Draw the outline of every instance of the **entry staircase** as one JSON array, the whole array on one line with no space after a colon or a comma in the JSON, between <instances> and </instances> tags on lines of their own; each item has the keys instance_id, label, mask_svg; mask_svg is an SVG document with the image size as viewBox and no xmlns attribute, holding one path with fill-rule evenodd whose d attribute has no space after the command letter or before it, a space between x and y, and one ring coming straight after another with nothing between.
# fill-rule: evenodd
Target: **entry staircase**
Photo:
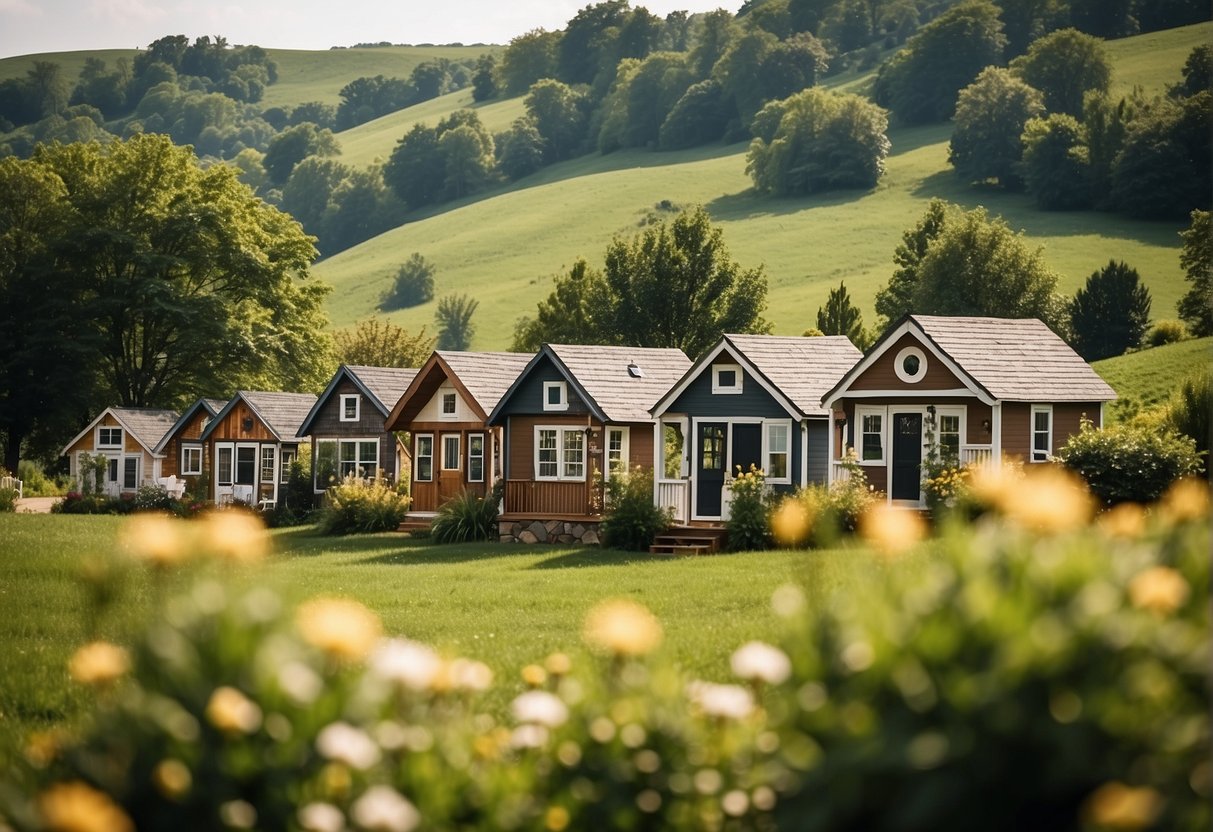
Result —
<instances>
[{"instance_id":1,"label":"entry staircase","mask_svg":"<svg viewBox=\"0 0 1213 832\"><path fill-rule=\"evenodd\" d=\"M417 514L411 513L406 515L404 519L399 525L397 530L403 533L407 533L411 535L424 537L429 535L432 523L435 515L431 513L427 514Z\"/></svg>"},{"instance_id":2,"label":"entry staircase","mask_svg":"<svg viewBox=\"0 0 1213 832\"><path fill-rule=\"evenodd\" d=\"M719 526L676 526L657 536L649 549L650 554L666 556L692 556L713 554L722 551L726 542L727 530Z\"/></svg>"}]
</instances>

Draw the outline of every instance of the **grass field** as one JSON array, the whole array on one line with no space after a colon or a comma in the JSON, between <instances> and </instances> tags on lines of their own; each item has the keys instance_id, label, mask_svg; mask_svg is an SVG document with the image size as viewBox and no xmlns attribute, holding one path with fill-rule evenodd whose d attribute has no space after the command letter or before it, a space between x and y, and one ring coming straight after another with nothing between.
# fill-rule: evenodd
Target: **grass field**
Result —
<instances>
[{"instance_id":1,"label":"grass field","mask_svg":"<svg viewBox=\"0 0 1213 832\"><path fill-rule=\"evenodd\" d=\"M480 299L474 348L487 349L508 346L514 323L550 291L550 277L581 257L599 264L612 237L632 234L661 199L680 205L704 204L723 229L733 257L746 266L764 264L770 285L769 316L779 334L798 334L811 325L829 290L844 279L870 326L874 322L873 297L892 271L892 254L903 230L916 222L931 197L942 197L971 208L981 204L1024 233L1029 243L1043 247L1047 263L1060 274L1059 289L1070 294L1110 258L1122 259L1137 268L1152 291L1156 317L1171 317L1184 287L1178 261L1180 222L1135 222L1115 214L1038 212L1029 197L967 187L954 176L946 161L950 124L889 131L893 147L884 178L873 192L844 192L802 199L755 197L744 171L746 144L669 153L635 150L603 156L592 155L554 166L511 186L413 216L408 223L316 265L316 274L336 287L328 305L335 326L346 326L371 313L398 265L416 250L437 264L436 295L465 291ZM1213 36L1213 22L1110 43L1119 83L1156 93L1180 78L1180 67L1194 44ZM399 134L371 137L371 123L351 146L349 159L368 159L388 153ZM392 314L392 320L411 329L432 324L436 302ZM830 83L853 87L860 79L845 76ZM435 121L442 113L430 108L425 119Z\"/></svg>"},{"instance_id":2,"label":"grass field","mask_svg":"<svg viewBox=\"0 0 1213 832\"><path fill-rule=\"evenodd\" d=\"M650 607L663 622L667 648L688 671L709 678L726 678L730 651L751 638L775 639L779 625L768 604L774 588L799 578L817 594L858 580L867 557L850 551L749 553L695 559L661 560L609 550L495 545L439 546L395 534L325 539L306 529L276 533L277 554L263 567L242 569L229 578L272 586L294 601L322 594L354 597L381 615L387 631L487 662L496 672L495 702L502 706L523 687L516 670L556 650L578 650L584 613L601 597L628 596ZM121 521L116 518L43 515L0 515L0 655L5 657L0 680L0 757L29 728L70 721L85 708L85 694L71 686L64 671L68 657L87 637L81 610L88 608L78 575L84 563L121 561L110 558ZM128 567L113 613L101 622L100 634L119 643L128 642L146 623L155 591L144 572Z\"/></svg>"},{"instance_id":3,"label":"grass field","mask_svg":"<svg viewBox=\"0 0 1213 832\"><path fill-rule=\"evenodd\" d=\"M1165 345L1096 362L1092 365L1102 378L1116 390L1120 398L1130 400L1143 408L1149 408L1167 401L1185 378L1202 370L1208 370L1213 362L1213 336ZM1114 407L1109 411L1109 415L1116 415L1119 409Z\"/></svg>"}]
</instances>

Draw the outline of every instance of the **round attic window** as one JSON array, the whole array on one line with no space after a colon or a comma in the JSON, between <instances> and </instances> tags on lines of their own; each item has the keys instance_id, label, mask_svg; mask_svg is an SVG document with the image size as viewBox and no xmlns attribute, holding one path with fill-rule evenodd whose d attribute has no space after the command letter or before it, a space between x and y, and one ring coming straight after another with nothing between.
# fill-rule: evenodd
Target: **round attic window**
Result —
<instances>
[{"instance_id":1,"label":"round attic window","mask_svg":"<svg viewBox=\"0 0 1213 832\"><path fill-rule=\"evenodd\" d=\"M911 384L921 381L925 376L927 369L927 362L926 357L922 350L915 346L908 346L899 351L895 358L894 369L897 376L901 381Z\"/></svg>"}]
</instances>

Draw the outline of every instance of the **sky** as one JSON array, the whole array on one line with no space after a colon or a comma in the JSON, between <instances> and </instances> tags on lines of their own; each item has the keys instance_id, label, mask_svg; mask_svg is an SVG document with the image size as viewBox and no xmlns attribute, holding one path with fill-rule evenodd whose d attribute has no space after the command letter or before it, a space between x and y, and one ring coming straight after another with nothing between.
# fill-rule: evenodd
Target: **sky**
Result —
<instances>
[{"instance_id":1,"label":"sky","mask_svg":"<svg viewBox=\"0 0 1213 832\"><path fill-rule=\"evenodd\" d=\"M591 0L341 0L257 0L253 2L182 0L0 0L0 57L85 49L142 48L159 37L181 33L192 39L201 35L222 35L232 44L254 44L272 48L323 49L362 42L423 43L503 43L533 28L558 29ZM727 3L716 0L633 0L660 17L680 8L694 13L724 7L735 11L741 0Z\"/></svg>"}]
</instances>

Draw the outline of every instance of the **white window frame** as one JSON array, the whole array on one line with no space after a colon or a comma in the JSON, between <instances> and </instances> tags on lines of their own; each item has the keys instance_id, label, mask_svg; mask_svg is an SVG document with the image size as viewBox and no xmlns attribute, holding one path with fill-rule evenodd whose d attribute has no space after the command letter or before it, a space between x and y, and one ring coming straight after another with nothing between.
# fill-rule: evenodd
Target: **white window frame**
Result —
<instances>
[{"instance_id":1,"label":"white window frame","mask_svg":"<svg viewBox=\"0 0 1213 832\"><path fill-rule=\"evenodd\" d=\"M451 388L440 388L438 402L440 419L445 420L454 421L458 419L458 394ZM452 404L452 410L448 413L445 408L448 396Z\"/></svg>"},{"instance_id":2,"label":"white window frame","mask_svg":"<svg viewBox=\"0 0 1213 832\"><path fill-rule=\"evenodd\" d=\"M414 464L412 469L414 481L422 483L434 482L434 434L430 433L416 434L414 440ZM420 476L421 468L420 461L424 458L430 461L430 475L427 479ZM428 440L429 448L429 454L421 453L422 440Z\"/></svg>"},{"instance_id":3,"label":"white window frame","mask_svg":"<svg viewBox=\"0 0 1213 832\"><path fill-rule=\"evenodd\" d=\"M253 443L236 442L233 456L232 485L252 485L255 494L259 485L260 461L260 443ZM242 483L237 480L240 468L240 451L253 449L253 483Z\"/></svg>"},{"instance_id":4,"label":"white window frame","mask_svg":"<svg viewBox=\"0 0 1213 832\"><path fill-rule=\"evenodd\" d=\"M772 484L785 484L790 485L792 481L792 420L765 420L762 424L762 459L764 464L765 482ZM772 453L783 453L786 457L786 476L777 478L771 476L771 471L770 461ZM770 437L771 428L781 427L785 430L786 444L785 450L778 452L772 452Z\"/></svg>"},{"instance_id":5,"label":"white window frame","mask_svg":"<svg viewBox=\"0 0 1213 832\"><path fill-rule=\"evenodd\" d=\"M375 477L379 468L379 439L371 437L337 439L336 475L342 480L351 473L357 475L361 468L363 479L370 479ZM374 443L375 453L373 464L369 461L363 460L361 453L363 443L367 444ZM350 445L354 447L353 460L343 460L343 448ZM348 471L343 471L343 465L353 465L352 469Z\"/></svg>"},{"instance_id":6,"label":"white window frame","mask_svg":"<svg viewBox=\"0 0 1213 832\"><path fill-rule=\"evenodd\" d=\"M938 406L935 417L935 443L942 455L943 444L942 440L943 436L942 421L944 417L953 417L957 419L957 438L956 461L960 460L966 441L965 431L966 427L965 408L957 408Z\"/></svg>"},{"instance_id":7,"label":"white window frame","mask_svg":"<svg viewBox=\"0 0 1213 832\"><path fill-rule=\"evenodd\" d=\"M95 436L94 447L97 449L120 449L124 448L125 442L125 432L123 428L119 426L102 425L97 427ZM116 443L110 442L108 443L101 441L102 431L110 432L117 431L118 439Z\"/></svg>"},{"instance_id":8,"label":"white window frame","mask_svg":"<svg viewBox=\"0 0 1213 832\"><path fill-rule=\"evenodd\" d=\"M235 444L231 442L214 444L215 462L215 482L217 487L230 487L234 485L235 467ZM224 472L222 464L223 451L229 452L229 456L226 480L225 482L223 476Z\"/></svg>"},{"instance_id":9,"label":"white window frame","mask_svg":"<svg viewBox=\"0 0 1213 832\"><path fill-rule=\"evenodd\" d=\"M124 455L122 458L122 465L120 470L121 482L121 490L126 491L138 489L141 481L142 465L142 458L138 455ZM127 477L129 464L134 462L133 479L132 484L128 485Z\"/></svg>"},{"instance_id":10,"label":"white window frame","mask_svg":"<svg viewBox=\"0 0 1213 832\"><path fill-rule=\"evenodd\" d=\"M203 450L201 445L183 445L181 449L181 455L180 472L182 476L201 475L202 469ZM192 467L189 463L190 456L196 453L197 463L196 467Z\"/></svg>"},{"instance_id":11,"label":"white window frame","mask_svg":"<svg viewBox=\"0 0 1213 832\"><path fill-rule=\"evenodd\" d=\"M442 433L440 443L441 449L440 470L444 472L462 471L462 461L461 457L462 449L462 438L460 433ZM447 454L448 442L453 440L454 444L454 453ZM448 461L453 461L455 465L448 465Z\"/></svg>"},{"instance_id":12,"label":"white window frame","mask_svg":"<svg viewBox=\"0 0 1213 832\"><path fill-rule=\"evenodd\" d=\"M548 412L556 412L567 411L569 408L567 381L549 381L543 383L543 411ZM551 403L550 391L554 389L559 391L559 400L555 403Z\"/></svg>"},{"instance_id":13,"label":"white window frame","mask_svg":"<svg viewBox=\"0 0 1213 832\"><path fill-rule=\"evenodd\" d=\"M339 398L339 421L344 422L356 422L360 420L360 412L361 396L358 394L341 394ZM347 416L347 402L352 401L354 405L353 416Z\"/></svg>"},{"instance_id":14,"label":"white window frame","mask_svg":"<svg viewBox=\"0 0 1213 832\"><path fill-rule=\"evenodd\" d=\"M894 358L894 371L898 379L908 384L916 384L925 378L927 372L928 364L925 353L919 346L908 346L901 349ZM903 364L907 357L916 357L920 363L917 372L910 373L904 369Z\"/></svg>"},{"instance_id":15,"label":"white window frame","mask_svg":"<svg viewBox=\"0 0 1213 832\"><path fill-rule=\"evenodd\" d=\"M272 483L277 482L278 466L278 450L276 445L268 444L263 444L260 448L258 456L258 479L259 483ZM270 458L271 464L269 468L266 467L267 449L270 453ZM269 477L265 476L268 469Z\"/></svg>"},{"instance_id":16,"label":"white window frame","mask_svg":"<svg viewBox=\"0 0 1213 832\"><path fill-rule=\"evenodd\" d=\"M743 380L744 376L740 364L713 364L712 369L712 393L728 395L742 394L744 386ZM730 386L720 384L720 375L722 371L735 373L734 378L736 383Z\"/></svg>"},{"instance_id":17,"label":"white window frame","mask_svg":"<svg viewBox=\"0 0 1213 832\"><path fill-rule=\"evenodd\" d=\"M878 467L886 465L890 457L888 449L889 445L889 416L887 407L855 406L855 429L853 439L857 460L860 465ZM881 424L879 433L881 438L880 446L882 455L877 459L863 459L864 420L865 416L880 416Z\"/></svg>"},{"instance_id":18,"label":"white window frame","mask_svg":"<svg viewBox=\"0 0 1213 832\"><path fill-rule=\"evenodd\" d=\"M485 444L486 438L484 433L468 433L467 452L468 457L467 466L467 481L480 483L485 481ZM480 477L473 477L473 460L479 460L480 466ZM475 439L480 439L480 454L474 453L473 448Z\"/></svg>"},{"instance_id":19,"label":"white window frame","mask_svg":"<svg viewBox=\"0 0 1213 832\"><path fill-rule=\"evenodd\" d=\"M535 481L585 482L588 470L587 447L585 428L578 426L545 425L536 425L534 429L533 468ZM557 476L540 475L539 440L541 431L554 431L556 435L556 456ZM565 458L565 434L579 434L581 441L581 458L579 463L570 463ZM569 475L566 470L570 464L579 464L583 472L579 475Z\"/></svg>"},{"instance_id":20,"label":"white window frame","mask_svg":"<svg viewBox=\"0 0 1213 832\"><path fill-rule=\"evenodd\" d=\"M627 473L630 463L630 428L625 426L608 426L605 430L604 464L606 476L609 480L614 474L611 465L612 458L611 437L613 433L619 433L621 438L619 453L620 473Z\"/></svg>"},{"instance_id":21,"label":"white window frame","mask_svg":"<svg viewBox=\"0 0 1213 832\"><path fill-rule=\"evenodd\" d=\"M298 455L298 449L279 448L279 482L284 483L288 482L290 469L292 464Z\"/></svg>"},{"instance_id":22,"label":"white window frame","mask_svg":"<svg viewBox=\"0 0 1213 832\"><path fill-rule=\"evenodd\" d=\"M1029 461L1033 463L1050 462L1052 458L1052 453L1054 429L1053 406L1049 404L1033 404L1030 409L1029 438ZM1047 448L1043 453L1043 457L1037 458L1036 437L1037 433L1036 424L1036 417L1038 413L1044 413L1048 415Z\"/></svg>"}]
</instances>

